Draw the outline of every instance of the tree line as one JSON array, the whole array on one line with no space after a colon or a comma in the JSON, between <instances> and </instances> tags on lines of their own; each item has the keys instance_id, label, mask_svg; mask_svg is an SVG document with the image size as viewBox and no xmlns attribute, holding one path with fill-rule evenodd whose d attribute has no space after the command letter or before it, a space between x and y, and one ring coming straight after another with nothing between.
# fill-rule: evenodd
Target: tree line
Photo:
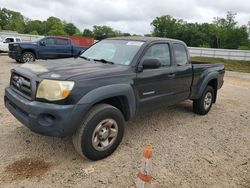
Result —
<instances>
[{"instance_id":1,"label":"tree line","mask_svg":"<svg viewBox=\"0 0 250 188\"><path fill-rule=\"evenodd\" d=\"M145 34L145 36L165 37L183 40L188 46L199 47L225 48L230 49L241 49L250 50L250 42L249 38L250 28L250 22L246 25L238 25L235 19L236 14L229 11L225 18L215 17L213 23L189 23L181 19L177 19L169 15L157 17L151 22L152 30L151 34ZM95 25L90 29L85 29L81 31L72 23L67 22L55 17L49 17L46 21L32 20L23 16L21 13L4 8L0 9L0 29L5 30L13 30L19 33L39 35L71 35L91 37L100 40L110 37L125 36L131 36L131 33L124 33L118 30L115 30L108 26L99 26Z\"/></svg>"},{"instance_id":2,"label":"tree line","mask_svg":"<svg viewBox=\"0 0 250 188\"><path fill-rule=\"evenodd\" d=\"M232 49L250 49L250 43L249 39L250 25L246 26L247 25L239 26L235 20L236 14L232 12L228 12L225 18L215 17L213 23L189 23L180 19L176 19L168 15L166 16L157 17L153 20L151 24L153 27L153 36L166 37L178 39L185 41L188 46L199 47L206 47Z\"/></svg>"}]
</instances>

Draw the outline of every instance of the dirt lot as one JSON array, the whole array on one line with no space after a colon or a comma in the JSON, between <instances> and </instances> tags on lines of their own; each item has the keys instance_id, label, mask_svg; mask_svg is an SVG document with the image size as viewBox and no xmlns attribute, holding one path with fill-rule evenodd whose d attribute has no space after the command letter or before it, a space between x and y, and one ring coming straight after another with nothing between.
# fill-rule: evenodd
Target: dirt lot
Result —
<instances>
[{"instance_id":1,"label":"dirt lot","mask_svg":"<svg viewBox=\"0 0 250 188\"><path fill-rule=\"evenodd\" d=\"M250 80L230 77L225 77L225 84L219 93L217 102L207 116L199 116L192 113L192 103L188 101L178 105L156 111L143 117L139 117L132 121L127 123L125 137L121 145L113 155L101 161L93 162L83 159L75 152L70 138L61 139L42 136L32 132L20 124L5 108L3 102L4 88L9 82L9 70L18 65L7 57L0 56L0 96L1 100L0 107L0 187L82 187L86 188L94 187L98 188L103 187L134 187L134 179L144 146L148 143L152 143L154 147L154 177L152 183L154 187L250 187Z\"/></svg>"}]
</instances>

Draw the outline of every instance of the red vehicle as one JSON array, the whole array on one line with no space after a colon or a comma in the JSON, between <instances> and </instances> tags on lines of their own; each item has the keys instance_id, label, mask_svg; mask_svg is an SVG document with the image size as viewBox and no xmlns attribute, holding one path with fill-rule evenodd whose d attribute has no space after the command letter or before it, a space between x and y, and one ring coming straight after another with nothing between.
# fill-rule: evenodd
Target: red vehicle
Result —
<instances>
[{"instance_id":1,"label":"red vehicle","mask_svg":"<svg viewBox=\"0 0 250 188\"><path fill-rule=\"evenodd\" d=\"M63 37L71 39L71 41L72 45L77 46L83 46L88 47L94 44L94 39L90 37L73 36L63 36Z\"/></svg>"}]
</instances>

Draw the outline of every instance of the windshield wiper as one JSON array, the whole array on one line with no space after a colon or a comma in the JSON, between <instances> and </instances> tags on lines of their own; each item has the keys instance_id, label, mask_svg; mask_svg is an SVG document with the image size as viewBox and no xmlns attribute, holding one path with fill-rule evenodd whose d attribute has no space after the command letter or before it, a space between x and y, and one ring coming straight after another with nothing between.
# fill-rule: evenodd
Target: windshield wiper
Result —
<instances>
[{"instance_id":1,"label":"windshield wiper","mask_svg":"<svg viewBox=\"0 0 250 188\"><path fill-rule=\"evenodd\" d=\"M79 57L88 61L91 61L91 59L84 56L79 56Z\"/></svg>"},{"instance_id":2,"label":"windshield wiper","mask_svg":"<svg viewBox=\"0 0 250 188\"><path fill-rule=\"evenodd\" d=\"M104 59L92 59L95 61L101 62L104 63L113 64L115 63Z\"/></svg>"}]
</instances>

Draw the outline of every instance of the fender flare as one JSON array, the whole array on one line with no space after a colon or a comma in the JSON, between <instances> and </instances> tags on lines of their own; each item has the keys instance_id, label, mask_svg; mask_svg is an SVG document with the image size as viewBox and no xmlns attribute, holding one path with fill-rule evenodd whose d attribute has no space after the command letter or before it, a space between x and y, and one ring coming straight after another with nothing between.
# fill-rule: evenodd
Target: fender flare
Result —
<instances>
[{"instance_id":1,"label":"fender flare","mask_svg":"<svg viewBox=\"0 0 250 188\"><path fill-rule=\"evenodd\" d=\"M135 115L136 109L136 103L134 91L130 84L112 84L114 85L103 86L95 89L89 92L85 95L79 100L78 104L83 105L83 104L88 106L88 108L90 108L95 104L103 100L113 97L125 97L127 101L126 101L128 105L129 109L129 117L133 117Z\"/></svg>"},{"instance_id":2,"label":"fender flare","mask_svg":"<svg viewBox=\"0 0 250 188\"><path fill-rule=\"evenodd\" d=\"M207 75L205 77L199 85L197 85L198 89L197 88L197 93L193 95L195 96L192 97L192 99L197 99L201 97L203 92L208 84L211 80L216 79L218 80L219 74L218 72L212 72Z\"/></svg>"}]
</instances>

